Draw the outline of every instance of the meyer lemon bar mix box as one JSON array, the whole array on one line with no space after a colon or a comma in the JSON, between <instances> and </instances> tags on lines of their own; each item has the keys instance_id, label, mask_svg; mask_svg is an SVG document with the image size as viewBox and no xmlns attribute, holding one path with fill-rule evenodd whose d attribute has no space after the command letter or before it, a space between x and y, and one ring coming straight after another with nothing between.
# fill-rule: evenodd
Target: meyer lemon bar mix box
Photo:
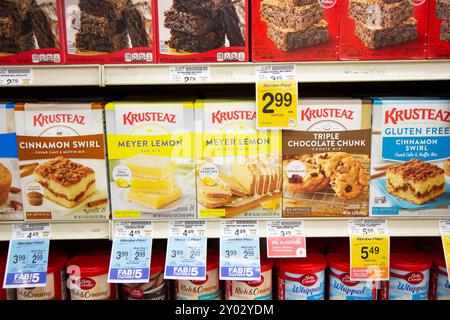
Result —
<instances>
[{"instance_id":1,"label":"meyer lemon bar mix box","mask_svg":"<svg viewBox=\"0 0 450 320\"><path fill-rule=\"evenodd\" d=\"M107 138L113 218L118 219L177 219L196 218L194 147L194 118L193 101L179 101L127 102L114 102L106 105L106 116Z\"/></svg>"},{"instance_id":2,"label":"meyer lemon bar mix box","mask_svg":"<svg viewBox=\"0 0 450 320\"><path fill-rule=\"evenodd\" d=\"M261 217L279 217L281 213L281 192L282 180L281 157L281 130L257 130L256 125L256 106L255 101L238 99L224 100L207 99L195 101L196 129L196 152L197 194L199 218L238 218Z\"/></svg>"}]
</instances>

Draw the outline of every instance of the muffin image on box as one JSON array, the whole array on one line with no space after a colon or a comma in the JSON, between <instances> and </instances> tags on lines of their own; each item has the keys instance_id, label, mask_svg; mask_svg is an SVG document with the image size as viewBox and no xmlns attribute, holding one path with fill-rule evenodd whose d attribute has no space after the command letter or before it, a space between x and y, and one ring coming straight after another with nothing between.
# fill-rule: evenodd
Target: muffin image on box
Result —
<instances>
[{"instance_id":1,"label":"muffin image on box","mask_svg":"<svg viewBox=\"0 0 450 320\"><path fill-rule=\"evenodd\" d=\"M11 184L12 182L12 176L9 170L4 166L0 163L0 205L4 205L7 201L9 196Z\"/></svg>"}]
</instances>

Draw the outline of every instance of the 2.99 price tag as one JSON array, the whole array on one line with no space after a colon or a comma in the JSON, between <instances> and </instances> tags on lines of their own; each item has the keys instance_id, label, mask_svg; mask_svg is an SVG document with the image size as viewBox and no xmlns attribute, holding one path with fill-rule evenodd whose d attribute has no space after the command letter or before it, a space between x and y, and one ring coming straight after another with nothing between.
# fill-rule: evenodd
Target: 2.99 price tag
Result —
<instances>
[{"instance_id":1,"label":"2.99 price tag","mask_svg":"<svg viewBox=\"0 0 450 320\"><path fill-rule=\"evenodd\" d=\"M261 273L260 262L259 231L258 222L253 220L249 221L245 220L239 221L234 220L230 221L221 221L220 252L220 280L241 280L245 281L256 280L260 280Z\"/></svg>"},{"instance_id":2,"label":"2.99 price tag","mask_svg":"<svg viewBox=\"0 0 450 320\"><path fill-rule=\"evenodd\" d=\"M257 118L257 122L258 128L293 128L297 123L298 89L298 84L296 78L296 74L295 65L264 65L256 67L256 80Z\"/></svg>"},{"instance_id":3,"label":"2.99 price tag","mask_svg":"<svg viewBox=\"0 0 450 320\"><path fill-rule=\"evenodd\" d=\"M442 237L444 252L444 256L446 264L447 270L447 274L449 278L449 282L450 280L450 220L440 220L439 224L441 237Z\"/></svg>"},{"instance_id":4,"label":"2.99 price tag","mask_svg":"<svg viewBox=\"0 0 450 320\"><path fill-rule=\"evenodd\" d=\"M266 227L267 243L267 254L269 258L294 257L306 257L306 242L304 234L304 225L303 220L290 220L286 221L280 220L275 220L273 221L267 221Z\"/></svg>"},{"instance_id":5,"label":"2.99 price tag","mask_svg":"<svg viewBox=\"0 0 450 320\"><path fill-rule=\"evenodd\" d=\"M51 234L49 223L38 223L34 224L29 223L25 224L14 224L12 227L12 239L9 244L9 248L7 262L6 273L3 288L22 288L45 287L47 279L47 271L49 251L49 246Z\"/></svg>"},{"instance_id":6,"label":"2.99 price tag","mask_svg":"<svg viewBox=\"0 0 450 320\"><path fill-rule=\"evenodd\" d=\"M170 223L170 228L166 256L165 279L172 279L201 280L206 280L206 263L207 241L207 231L206 222L202 221L175 221Z\"/></svg>"},{"instance_id":7,"label":"2.99 price tag","mask_svg":"<svg viewBox=\"0 0 450 320\"><path fill-rule=\"evenodd\" d=\"M143 283L148 282L150 275L150 269L152 246L152 225L150 221L135 221L131 222L115 222L115 231L110 261L110 268L108 274L108 283Z\"/></svg>"},{"instance_id":8,"label":"2.99 price tag","mask_svg":"<svg viewBox=\"0 0 450 320\"><path fill-rule=\"evenodd\" d=\"M364 219L358 220L349 220L350 247L350 279L353 281L362 281L373 280L377 281L384 280L389 280L389 236L387 230L387 225L386 220Z\"/></svg>"}]
</instances>

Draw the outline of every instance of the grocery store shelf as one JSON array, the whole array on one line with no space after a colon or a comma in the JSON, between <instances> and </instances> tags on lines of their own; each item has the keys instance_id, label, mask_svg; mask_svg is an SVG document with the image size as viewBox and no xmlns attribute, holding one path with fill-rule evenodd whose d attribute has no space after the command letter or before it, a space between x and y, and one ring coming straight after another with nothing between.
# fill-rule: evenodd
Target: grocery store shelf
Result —
<instances>
[{"instance_id":1,"label":"grocery store shelf","mask_svg":"<svg viewBox=\"0 0 450 320\"><path fill-rule=\"evenodd\" d=\"M89 222L51 222L51 240L64 240L99 239L109 239L110 231L110 221L93 222L87 221ZM6 241L11 238L12 226L11 228L12 222L0 222L0 241ZM17 224L21 222L13 222Z\"/></svg>"}]
</instances>

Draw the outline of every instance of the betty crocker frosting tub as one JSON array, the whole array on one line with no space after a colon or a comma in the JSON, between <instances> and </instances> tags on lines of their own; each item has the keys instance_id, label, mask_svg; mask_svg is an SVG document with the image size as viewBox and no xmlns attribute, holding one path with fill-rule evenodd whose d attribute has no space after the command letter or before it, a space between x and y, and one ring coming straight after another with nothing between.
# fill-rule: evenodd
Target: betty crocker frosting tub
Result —
<instances>
[{"instance_id":1,"label":"betty crocker frosting tub","mask_svg":"<svg viewBox=\"0 0 450 320\"><path fill-rule=\"evenodd\" d=\"M307 258L298 258L282 259L277 261L278 289L278 300L323 300L325 292L325 271L327 263L323 255L316 253L308 253Z\"/></svg>"},{"instance_id":2,"label":"betty crocker frosting tub","mask_svg":"<svg viewBox=\"0 0 450 320\"><path fill-rule=\"evenodd\" d=\"M450 300L450 284L445 261L443 255L435 259L431 273L430 288L430 299L437 300Z\"/></svg>"},{"instance_id":3,"label":"betty crocker frosting tub","mask_svg":"<svg viewBox=\"0 0 450 320\"><path fill-rule=\"evenodd\" d=\"M377 300L377 292L376 283L372 281L350 281L350 259L348 253L340 252L331 252L327 257L329 268L329 300Z\"/></svg>"},{"instance_id":4,"label":"betty crocker frosting tub","mask_svg":"<svg viewBox=\"0 0 450 320\"><path fill-rule=\"evenodd\" d=\"M226 293L225 291L226 300L272 300L272 280L273 260L269 259L266 257L261 257L261 280L257 281L230 281L232 280L225 281Z\"/></svg>"},{"instance_id":5,"label":"betty crocker frosting tub","mask_svg":"<svg viewBox=\"0 0 450 320\"><path fill-rule=\"evenodd\" d=\"M219 276L219 253L215 250L209 250L207 253L207 265L206 280L179 280L175 281L176 294L175 297L178 300L221 300L221 294Z\"/></svg>"},{"instance_id":6,"label":"betty crocker frosting tub","mask_svg":"<svg viewBox=\"0 0 450 320\"><path fill-rule=\"evenodd\" d=\"M110 261L110 256L109 252L99 251L82 254L74 257L69 260L67 264L67 272L69 275L69 283L70 295L72 300L116 300L116 285L107 282L109 265Z\"/></svg>"},{"instance_id":7,"label":"betty crocker frosting tub","mask_svg":"<svg viewBox=\"0 0 450 320\"><path fill-rule=\"evenodd\" d=\"M408 252L391 252L390 271L389 281L382 282L381 287L381 300L428 300L429 292L430 274L430 270L432 263L430 256L424 253L413 251Z\"/></svg>"},{"instance_id":8,"label":"betty crocker frosting tub","mask_svg":"<svg viewBox=\"0 0 450 320\"><path fill-rule=\"evenodd\" d=\"M17 300L67 300L67 295L66 276L65 265L67 261L67 256L63 253L51 251L49 255L47 270L46 283L46 287L24 288L17 289Z\"/></svg>"},{"instance_id":9,"label":"betty crocker frosting tub","mask_svg":"<svg viewBox=\"0 0 450 320\"><path fill-rule=\"evenodd\" d=\"M3 289L3 283L6 269L7 257L7 252L0 252L0 301L5 300L15 300L16 298L16 290L14 289Z\"/></svg>"}]
</instances>

